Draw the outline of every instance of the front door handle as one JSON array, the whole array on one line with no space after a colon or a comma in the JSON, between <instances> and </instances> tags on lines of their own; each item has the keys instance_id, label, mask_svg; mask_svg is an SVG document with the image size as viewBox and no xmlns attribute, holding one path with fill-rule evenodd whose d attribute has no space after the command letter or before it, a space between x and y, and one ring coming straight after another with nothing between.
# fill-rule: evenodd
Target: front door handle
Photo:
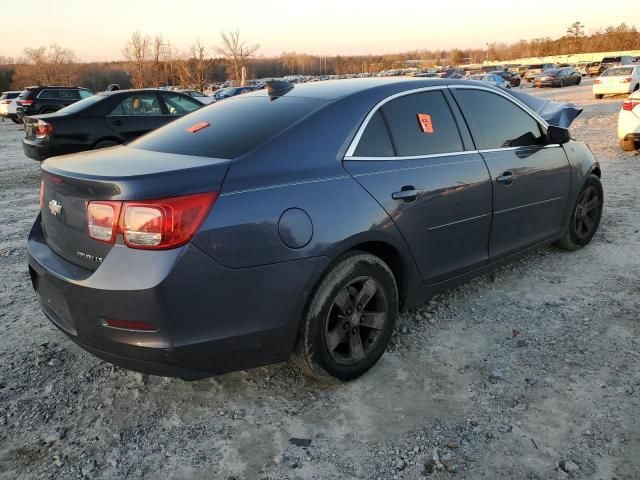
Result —
<instances>
[{"instance_id":1,"label":"front door handle","mask_svg":"<svg viewBox=\"0 0 640 480\"><path fill-rule=\"evenodd\" d=\"M116 120L112 123L116 126L122 126L122 121L120 120Z\"/></svg>"},{"instance_id":2,"label":"front door handle","mask_svg":"<svg viewBox=\"0 0 640 480\"><path fill-rule=\"evenodd\" d=\"M420 192L412 186L403 186L400 191L392 193L392 199L397 200L402 200L408 203L414 201Z\"/></svg>"},{"instance_id":3,"label":"front door handle","mask_svg":"<svg viewBox=\"0 0 640 480\"><path fill-rule=\"evenodd\" d=\"M511 185L513 181L513 175L511 172L507 171L502 174L502 175L497 177L496 180L499 183L505 185Z\"/></svg>"}]
</instances>

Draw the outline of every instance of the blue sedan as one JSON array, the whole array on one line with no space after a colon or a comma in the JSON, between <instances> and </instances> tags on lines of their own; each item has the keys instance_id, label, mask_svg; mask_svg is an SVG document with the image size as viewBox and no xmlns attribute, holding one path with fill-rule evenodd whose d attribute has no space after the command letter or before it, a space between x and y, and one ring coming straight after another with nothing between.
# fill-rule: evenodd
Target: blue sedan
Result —
<instances>
[{"instance_id":1,"label":"blue sedan","mask_svg":"<svg viewBox=\"0 0 640 480\"><path fill-rule=\"evenodd\" d=\"M357 79L293 85L282 81L269 81L267 89L238 96L195 111L124 146L51 158L42 163L41 210L28 237L29 271L41 307L50 320L81 347L110 362L144 372L193 379L290 359L313 377L349 380L363 374L383 356L399 313L433 295L551 243L572 251L588 244L597 231L603 206L600 168L587 146L571 137L565 128L579 110L477 82L447 79Z\"/></svg>"}]
</instances>

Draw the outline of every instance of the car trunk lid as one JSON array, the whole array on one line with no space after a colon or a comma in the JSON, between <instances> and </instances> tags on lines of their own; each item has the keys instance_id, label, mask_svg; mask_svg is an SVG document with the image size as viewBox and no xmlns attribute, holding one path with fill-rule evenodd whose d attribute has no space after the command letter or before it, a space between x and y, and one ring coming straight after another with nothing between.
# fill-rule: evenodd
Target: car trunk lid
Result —
<instances>
[{"instance_id":1,"label":"car trunk lid","mask_svg":"<svg viewBox=\"0 0 640 480\"><path fill-rule=\"evenodd\" d=\"M124 147L115 147L92 152L52 158L42 163L42 226L47 244L55 253L74 264L92 271L97 269L113 246L91 238L88 233L87 206L90 201L102 200L107 201L148 200L206 192L219 191L229 165L229 160L154 152Z\"/></svg>"}]
</instances>

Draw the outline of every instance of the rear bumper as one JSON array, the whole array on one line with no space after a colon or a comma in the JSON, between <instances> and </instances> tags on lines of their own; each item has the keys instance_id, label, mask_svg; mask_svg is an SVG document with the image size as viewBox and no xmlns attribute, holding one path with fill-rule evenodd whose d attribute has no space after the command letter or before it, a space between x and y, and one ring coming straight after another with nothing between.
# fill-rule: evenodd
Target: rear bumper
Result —
<instances>
[{"instance_id":1,"label":"rear bumper","mask_svg":"<svg viewBox=\"0 0 640 480\"><path fill-rule=\"evenodd\" d=\"M328 259L320 257L244 269L230 269L220 265L192 244L166 251L143 251L115 245L95 272L78 267L57 255L45 243L39 217L28 238L29 269L33 286L41 306L48 318L82 348L107 361L126 368L147 373L191 379L195 379L287 360L293 347L305 302L318 275L328 264ZM157 331L147 332L115 329L103 326L104 319L130 320L153 323Z\"/></svg>"},{"instance_id":2,"label":"rear bumper","mask_svg":"<svg viewBox=\"0 0 640 480\"><path fill-rule=\"evenodd\" d=\"M22 142L23 151L26 156L34 160L43 161L50 157L55 155L48 144L42 143L37 140L32 140L24 138Z\"/></svg>"},{"instance_id":3,"label":"rear bumper","mask_svg":"<svg viewBox=\"0 0 640 480\"><path fill-rule=\"evenodd\" d=\"M608 85L598 84L593 84L593 94L627 94L632 92L633 84L631 83L621 83L617 84Z\"/></svg>"},{"instance_id":4,"label":"rear bumper","mask_svg":"<svg viewBox=\"0 0 640 480\"><path fill-rule=\"evenodd\" d=\"M18 117L16 113L2 112L0 112L0 117L5 119L18 120Z\"/></svg>"}]
</instances>

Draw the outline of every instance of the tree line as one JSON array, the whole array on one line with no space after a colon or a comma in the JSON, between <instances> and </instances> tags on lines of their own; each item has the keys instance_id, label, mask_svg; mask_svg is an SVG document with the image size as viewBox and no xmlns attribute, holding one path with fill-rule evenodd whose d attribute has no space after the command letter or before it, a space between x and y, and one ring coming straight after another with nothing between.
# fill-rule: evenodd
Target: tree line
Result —
<instances>
[{"instance_id":1,"label":"tree line","mask_svg":"<svg viewBox=\"0 0 640 480\"><path fill-rule=\"evenodd\" d=\"M123 88L156 87L162 85L178 85L202 90L208 84L231 80L239 84L245 79L279 77L289 75L337 75L355 73L370 73L407 66L410 61L420 66L433 65L457 65L465 63L481 64L484 60L503 61L512 59L566 54L640 49L640 34L635 27L624 23L586 34L583 23L573 22L561 37L554 39L548 37L523 40L509 44L498 41L488 44L484 48L437 50L424 49L386 55L350 55L323 56L287 51L276 57L257 56L259 45L245 43L237 29L221 33L217 45L210 46L198 39L185 52L175 52L168 41L161 35L151 36L135 31L125 43L122 50L123 61L81 63L73 51L55 44L48 47L26 48L22 57L16 59L0 56L0 90L19 89L32 84L56 84L79 85L96 90L104 89L109 83L117 83Z\"/></svg>"}]
</instances>

